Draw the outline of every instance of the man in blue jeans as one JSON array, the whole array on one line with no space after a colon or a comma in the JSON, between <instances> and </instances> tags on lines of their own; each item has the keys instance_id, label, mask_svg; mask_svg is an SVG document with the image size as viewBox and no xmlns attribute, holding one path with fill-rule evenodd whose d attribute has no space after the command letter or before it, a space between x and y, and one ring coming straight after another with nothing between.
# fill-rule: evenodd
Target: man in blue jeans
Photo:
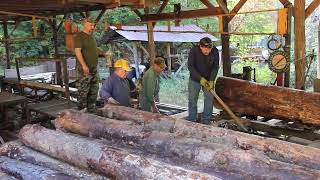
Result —
<instances>
[{"instance_id":1,"label":"man in blue jeans","mask_svg":"<svg viewBox=\"0 0 320 180\"><path fill-rule=\"evenodd\" d=\"M188 93L189 91L188 98L189 102L188 103L188 120L195 122L197 118L197 103L199 94L201 88L204 93L204 108L203 115L202 119L204 124L209 124L211 120L211 117L213 109L213 97L208 90L214 87L214 82L218 72L219 68L219 53L217 48L213 46L210 38L206 37L201 39L199 45L195 46L190 50L188 60L188 68L190 72L190 75L188 87ZM209 84L209 87L204 85Z\"/></svg>"}]
</instances>

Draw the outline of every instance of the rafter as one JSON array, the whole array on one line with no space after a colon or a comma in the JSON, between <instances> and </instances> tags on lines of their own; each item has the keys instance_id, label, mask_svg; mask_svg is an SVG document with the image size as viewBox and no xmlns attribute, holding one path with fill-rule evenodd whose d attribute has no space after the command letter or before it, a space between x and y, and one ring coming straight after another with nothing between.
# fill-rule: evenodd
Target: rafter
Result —
<instances>
[{"instance_id":1,"label":"rafter","mask_svg":"<svg viewBox=\"0 0 320 180\"><path fill-rule=\"evenodd\" d=\"M210 0L200 0L203 4L209 8L214 8L214 4L213 6L209 1Z\"/></svg>"},{"instance_id":2,"label":"rafter","mask_svg":"<svg viewBox=\"0 0 320 180\"><path fill-rule=\"evenodd\" d=\"M101 11L97 17L95 21L98 22L99 22L102 17L104 14L106 10L107 9L105 9L101 10Z\"/></svg>"},{"instance_id":3,"label":"rafter","mask_svg":"<svg viewBox=\"0 0 320 180\"><path fill-rule=\"evenodd\" d=\"M164 0L162 4L157 12L157 14L161 13L167 5L169 1L170 0Z\"/></svg>"},{"instance_id":4,"label":"rafter","mask_svg":"<svg viewBox=\"0 0 320 180\"><path fill-rule=\"evenodd\" d=\"M57 31L59 31L61 28L66 17L66 15L63 16L63 21L62 19L57 27Z\"/></svg>"},{"instance_id":5,"label":"rafter","mask_svg":"<svg viewBox=\"0 0 320 180\"><path fill-rule=\"evenodd\" d=\"M222 0L216 0L219 5L219 7L225 12L223 13L227 13L225 14L229 13L229 11L224 1Z\"/></svg>"},{"instance_id":6,"label":"rafter","mask_svg":"<svg viewBox=\"0 0 320 180\"><path fill-rule=\"evenodd\" d=\"M143 15L141 19L142 22L153 21L160 21L169 20L176 19L174 20L181 19L185 19L196 18L212 16L222 15L224 14L222 10L220 8L214 7L216 8L210 8L194 10L185 11L181 11L180 16L179 18L175 17L175 16L174 12L168 13L153 14Z\"/></svg>"},{"instance_id":7,"label":"rafter","mask_svg":"<svg viewBox=\"0 0 320 180\"><path fill-rule=\"evenodd\" d=\"M288 0L279 0L283 5L285 7L290 6L288 5L293 4Z\"/></svg>"},{"instance_id":8,"label":"rafter","mask_svg":"<svg viewBox=\"0 0 320 180\"><path fill-rule=\"evenodd\" d=\"M137 9L134 9L133 12L135 12L136 15L141 18L142 16L141 12Z\"/></svg>"},{"instance_id":9,"label":"rafter","mask_svg":"<svg viewBox=\"0 0 320 180\"><path fill-rule=\"evenodd\" d=\"M232 10L230 13L230 14L234 14L239 12L239 11L246 2L248 0L240 0ZM229 15L229 22L233 19L235 15L231 15L230 17Z\"/></svg>"},{"instance_id":10,"label":"rafter","mask_svg":"<svg viewBox=\"0 0 320 180\"><path fill-rule=\"evenodd\" d=\"M305 14L305 19L307 19L314 11L320 4L320 0L313 0L307 8L306 7Z\"/></svg>"}]
</instances>

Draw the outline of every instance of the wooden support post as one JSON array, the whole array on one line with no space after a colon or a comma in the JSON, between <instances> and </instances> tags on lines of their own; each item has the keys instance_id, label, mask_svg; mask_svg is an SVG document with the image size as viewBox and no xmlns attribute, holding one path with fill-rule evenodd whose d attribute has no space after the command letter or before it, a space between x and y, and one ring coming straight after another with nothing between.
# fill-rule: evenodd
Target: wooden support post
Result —
<instances>
[{"instance_id":1,"label":"wooden support post","mask_svg":"<svg viewBox=\"0 0 320 180\"><path fill-rule=\"evenodd\" d=\"M9 69L10 69L10 56L9 43L8 39L9 39L8 31L7 22L5 19L3 22L3 24L4 38L6 39L5 43L6 57L6 68Z\"/></svg>"},{"instance_id":2,"label":"wooden support post","mask_svg":"<svg viewBox=\"0 0 320 180\"><path fill-rule=\"evenodd\" d=\"M172 67L171 62L171 56L170 58L171 54L170 50L171 48L171 44L172 43L168 42L166 48L167 46L167 61L168 69L168 73L171 74L171 65Z\"/></svg>"},{"instance_id":3,"label":"wooden support post","mask_svg":"<svg viewBox=\"0 0 320 180\"><path fill-rule=\"evenodd\" d=\"M305 0L295 0L294 3L294 24L295 44L295 76L296 74L295 81L295 88L298 89L304 89L304 85L305 67L306 62L305 55Z\"/></svg>"},{"instance_id":4,"label":"wooden support post","mask_svg":"<svg viewBox=\"0 0 320 180\"><path fill-rule=\"evenodd\" d=\"M318 23L318 54L317 69L317 75L314 81L314 92L320 92L320 54L319 56L320 48L320 20Z\"/></svg>"},{"instance_id":5,"label":"wooden support post","mask_svg":"<svg viewBox=\"0 0 320 180\"><path fill-rule=\"evenodd\" d=\"M138 55L138 50L136 42L133 42L132 45L132 49L133 55L135 66L136 78L138 79L140 76L139 64Z\"/></svg>"},{"instance_id":6,"label":"wooden support post","mask_svg":"<svg viewBox=\"0 0 320 180\"><path fill-rule=\"evenodd\" d=\"M229 49L230 43L230 35L228 34L222 34L221 37L222 47L222 51L223 69L223 75L226 76L231 77L231 68L230 53ZM229 22L229 20L227 16L223 16L223 32L229 32L228 28ZM227 4L226 0L224 0L225 4L226 6Z\"/></svg>"},{"instance_id":7,"label":"wooden support post","mask_svg":"<svg viewBox=\"0 0 320 180\"><path fill-rule=\"evenodd\" d=\"M291 54L291 32L292 22L293 8L292 4L291 4L287 6L288 10L288 17L287 23L288 21L287 28L287 32L285 38L285 45L284 50L288 55L290 61L291 59L290 60ZM288 69L285 73L285 77L284 84L285 87L289 87L290 85L290 65Z\"/></svg>"},{"instance_id":8,"label":"wooden support post","mask_svg":"<svg viewBox=\"0 0 320 180\"><path fill-rule=\"evenodd\" d=\"M141 64L145 63L144 62L144 51L139 45L140 49L140 52Z\"/></svg>"},{"instance_id":9,"label":"wooden support post","mask_svg":"<svg viewBox=\"0 0 320 180\"><path fill-rule=\"evenodd\" d=\"M67 59L61 59L61 61L60 61L63 68L63 77L65 89L65 94L66 98L68 101L69 103L70 101L70 97L69 82L69 78L67 64Z\"/></svg>"},{"instance_id":10,"label":"wooden support post","mask_svg":"<svg viewBox=\"0 0 320 180\"><path fill-rule=\"evenodd\" d=\"M58 52L58 39L57 41L58 32L57 25L56 16L53 18L55 18L52 22L53 38L54 50L55 58L58 58L59 53ZM61 73L61 64L60 62L56 62L56 70L57 84L61 85L61 86L63 85Z\"/></svg>"},{"instance_id":11,"label":"wooden support post","mask_svg":"<svg viewBox=\"0 0 320 180\"><path fill-rule=\"evenodd\" d=\"M155 56L156 56L155 49L154 38L153 29L153 25L151 21L150 20L147 24L148 34L148 49L149 53L150 57L149 55L150 62L149 62L151 66L154 62Z\"/></svg>"}]
</instances>

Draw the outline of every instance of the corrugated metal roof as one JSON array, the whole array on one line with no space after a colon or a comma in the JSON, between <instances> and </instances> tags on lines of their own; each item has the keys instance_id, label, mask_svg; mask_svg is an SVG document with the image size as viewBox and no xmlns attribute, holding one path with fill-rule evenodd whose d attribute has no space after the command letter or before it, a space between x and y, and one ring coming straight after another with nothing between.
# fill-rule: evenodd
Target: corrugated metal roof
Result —
<instances>
[{"instance_id":1,"label":"corrugated metal roof","mask_svg":"<svg viewBox=\"0 0 320 180\"><path fill-rule=\"evenodd\" d=\"M218 39L210 34L206 33L205 34L197 33L193 33L189 31L202 32L206 32L199 27L195 25L181 25L179 26L171 26L171 32L154 32L154 41L159 42L199 42L200 39L204 37L208 37L213 41L218 41ZM147 26L143 25L145 26L123 26L122 25L121 30L114 28L116 27L110 27L113 29L119 34L125 38L131 41L148 41L147 30ZM168 30L168 26L155 26L154 31L166 31ZM141 31L139 32L134 32L136 31ZM188 32L183 32L186 31Z\"/></svg>"}]
</instances>

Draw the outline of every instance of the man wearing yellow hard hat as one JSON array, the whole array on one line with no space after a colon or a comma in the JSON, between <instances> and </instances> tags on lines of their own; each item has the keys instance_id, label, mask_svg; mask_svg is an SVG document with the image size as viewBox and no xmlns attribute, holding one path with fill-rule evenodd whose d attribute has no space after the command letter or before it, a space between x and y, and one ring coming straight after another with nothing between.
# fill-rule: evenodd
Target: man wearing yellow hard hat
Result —
<instances>
[{"instance_id":1,"label":"man wearing yellow hard hat","mask_svg":"<svg viewBox=\"0 0 320 180\"><path fill-rule=\"evenodd\" d=\"M126 77L128 73L131 69L127 60L123 59L118 59L114 64L114 72L108 79L104 81L100 91L100 96L104 103L116 104L124 106L130 106L130 90L129 83Z\"/></svg>"}]
</instances>

